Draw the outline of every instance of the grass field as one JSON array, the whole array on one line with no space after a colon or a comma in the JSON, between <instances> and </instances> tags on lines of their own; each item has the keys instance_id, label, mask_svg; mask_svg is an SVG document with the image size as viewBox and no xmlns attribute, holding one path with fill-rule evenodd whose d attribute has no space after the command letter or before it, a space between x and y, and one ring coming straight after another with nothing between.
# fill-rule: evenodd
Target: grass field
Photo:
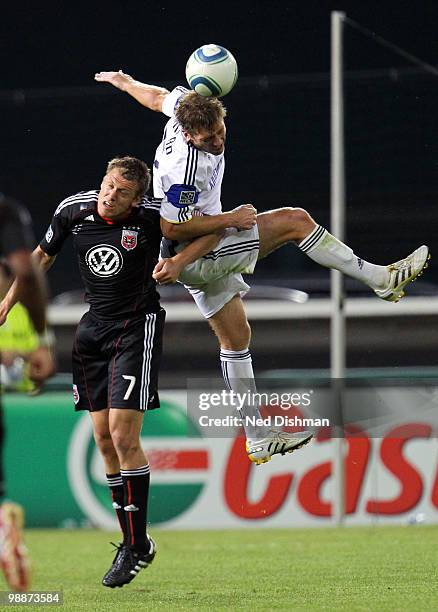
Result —
<instances>
[{"instance_id":1,"label":"grass field","mask_svg":"<svg viewBox=\"0 0 438 612\"><path fill-rule=\"evenodd\" d=\"M112 611L169 610L249 610L253 611L288 610L364 610L369 611L438 610L437 556L438 526L407 526L400 527L322 529L170 532L151 530L158 544L158 554L153 565L140 573L130 585L114 590L101 587L100 580L112 561L110 540L116 541L117 535L96 531L28 530L26 540L33 558L34 568L32 590L63 590L64 606L50 609ZM22 606L13 606L14 610L27 609Z\"/></svg>"}]
</instances>

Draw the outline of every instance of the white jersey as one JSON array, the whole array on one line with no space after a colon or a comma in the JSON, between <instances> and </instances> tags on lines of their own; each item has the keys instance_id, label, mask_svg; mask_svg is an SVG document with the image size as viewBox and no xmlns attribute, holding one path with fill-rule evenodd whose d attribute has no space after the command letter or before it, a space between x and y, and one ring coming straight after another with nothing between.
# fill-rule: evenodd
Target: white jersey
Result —
<instances>
[{"instance_id":1,"label":"white jersey","mask_svg":"<svg viewBox=\"0 0 438 612\"><path fill-rule=\"evenodd\" d=\"M182 129L174 114L179 98L187 92L186 88L178 86L167 95L163 103L163 113L170 117L165 127L162 141L156 151L153 174L154 197L162 199L161 216L166 220L172 223L182 223L190 220L193 215L215 215L221 213L221 187L224 171L224 155L213 155L200 150L187 143L182 133Z\"/></svg>"}]
</instances>

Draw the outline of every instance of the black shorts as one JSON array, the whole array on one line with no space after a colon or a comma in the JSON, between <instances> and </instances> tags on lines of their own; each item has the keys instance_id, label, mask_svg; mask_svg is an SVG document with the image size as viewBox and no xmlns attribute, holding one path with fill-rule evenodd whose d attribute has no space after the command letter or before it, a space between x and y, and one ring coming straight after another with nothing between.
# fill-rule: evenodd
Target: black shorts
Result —
<instances>
[{"instance_id":1,"label":"black shorts","mask_svg":"<svg viewBox=\"0 0 438 612\"><path fill-rule=\"evenodd\" d=\"M88 311L82 318L77 329L74 342L72 359L73 377L73 395L76 410L98 411L107 408L128 408L142 411L159 407L158 384L158 375L161 356L165 312L162 308L158 313L149 313L126 320L101 321Z\"/></svg>"}]
</instances>

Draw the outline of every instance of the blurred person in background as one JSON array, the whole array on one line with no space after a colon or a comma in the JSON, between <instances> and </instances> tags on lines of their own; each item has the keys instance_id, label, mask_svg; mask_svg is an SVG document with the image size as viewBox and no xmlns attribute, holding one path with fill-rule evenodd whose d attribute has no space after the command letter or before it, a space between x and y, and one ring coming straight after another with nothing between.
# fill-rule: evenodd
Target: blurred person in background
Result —
<instances>
[{"instance_id":1,"label":"blurred person in background","mask_svg":"<svg viewBox=\"0 0 438 612\"><path fill-rule=\"evenodd\" d=\"M237 394L257 396L250 350L251 331L241 297L250 289L243 280L242 273L252 273L258 261L285 244L294 243L315 262L325 267L335 269L368 285L380 299L397 302L403 295L406 285L417 277L426 266L430 251L424 244L406 258L388 266L372 264L359 257L346 245L313 220L309 213L301 208L286 207L258 214L250 203L241 207L247 214L247 226L233 226L232 213L222 213L221 188L225 165L224 152L226 137L226 110L219 99L201 96L180 86L170 92L165 88L142 83L121 71L97 72L94 80L108 83L128 94L148 109L163 113L169 117L154 160L154 196L162 199L161 224L164 238L161 249L161 260L154 272L154 277L159 283L182 282L191 294L201 313L208 321L219 341L221 367L226 386ZM257 464L268 462L273 455L291 452L309 442L312 436L310 432L289 433L256 423L261 416L257 404L249 403L240 409L247 439L246 448L249 459ZM182 268L173 256L181 252L192 239L220 230L225 231L225 235L214 250L206 250L197 262Z\"/></svg>"},{"instance_id":2,"label":"blurred person in background","mask_svg":"<svg viewBox=\"0 0 438 612\"><path fill-rule=\"evenodd\" d=\"M0 328L0 383L2 391L18 391L36 395L42 388L29 378L27 360L39 346L39 339L27 310L21 303L17 303L10 312L5 322ZM5 260L0 261L0 301L5 296L10 287L13 278L10 270Z\"/></svg>"},{"instance_id":3,"label":"blurred person in background","mask_svg":"<svg viewBox=\"0 0 438 612\"><path fill-rule=\"evenodd\" d=\"M33 338L27 358L29 379L39 386L54 372L54 363L51 351L52 337L46 327L46 310L47 298L43 277L37 269L31 256L33 244L30 215L24 207L14 200L0 194L0 257L4 258L7 267L15 277L14 285L17 297L26 308L37 336ZM5 434L3 423L3 415L0 408L0 563L6 579L10 587L15 590L28 590L30 577L28 554L23 542L24 513L21 506L5 499L5 488L3 468L3 450ZM8 311L0 306L0 324L4 324ZM8 285L13 281L4 277L3 281Z\"/></svg>"}]
</instances>

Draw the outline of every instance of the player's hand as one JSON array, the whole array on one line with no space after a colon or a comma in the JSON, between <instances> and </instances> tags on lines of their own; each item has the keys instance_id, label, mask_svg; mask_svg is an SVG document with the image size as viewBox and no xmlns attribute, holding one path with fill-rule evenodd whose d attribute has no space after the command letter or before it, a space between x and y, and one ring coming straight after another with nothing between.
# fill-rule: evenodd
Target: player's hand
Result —
<instances>
[{"instance_id":1,"label":"player's hand","mask_svg":"<svg viewBox=\"0 0 438 612\"><path fill-rule=\"evenodd\" d=\"M231 211L232 223L231 227L234 227L240 230L248 230L255 226L257 222L257 210L250 204L247 204L239 206Z\"/></svg>"},{"instance_id":2,"label":"player's hand","mask_svg":"<svg viewBox=\"0 0 438 612\"><path fill-rule=\"evenodd\" d=\"M182 270L182 266L177 263L173 258L166 258L159 261L155 267L152 276L156 281L160 285L175 283L177 281Z\"/></svg>"},{"instance_id":3,"label":"player's hand","mask_svg":"<svg viewBox=\"0 0 438 612\"><path fill-rule=\"evenodd\" d=\"M130 83L134 81L132 77L121 70L117 71L106 71L96 73L94 79L99 82L106 82L123 91L125 91Z\"/></svg>"},{"instance_id":4,"label":"player's hand","mask_svg":"<svg viewBox=\"0 0 438 612\"><path fill-rule=\"evenodd\" d=\"M54 374L55 370L55 364L53 356L49 347L39 347L29 355L27 360L29 365L29 378L36 383L39 384L43 383L47 378Z\"/></svg>"}]
</instances>

